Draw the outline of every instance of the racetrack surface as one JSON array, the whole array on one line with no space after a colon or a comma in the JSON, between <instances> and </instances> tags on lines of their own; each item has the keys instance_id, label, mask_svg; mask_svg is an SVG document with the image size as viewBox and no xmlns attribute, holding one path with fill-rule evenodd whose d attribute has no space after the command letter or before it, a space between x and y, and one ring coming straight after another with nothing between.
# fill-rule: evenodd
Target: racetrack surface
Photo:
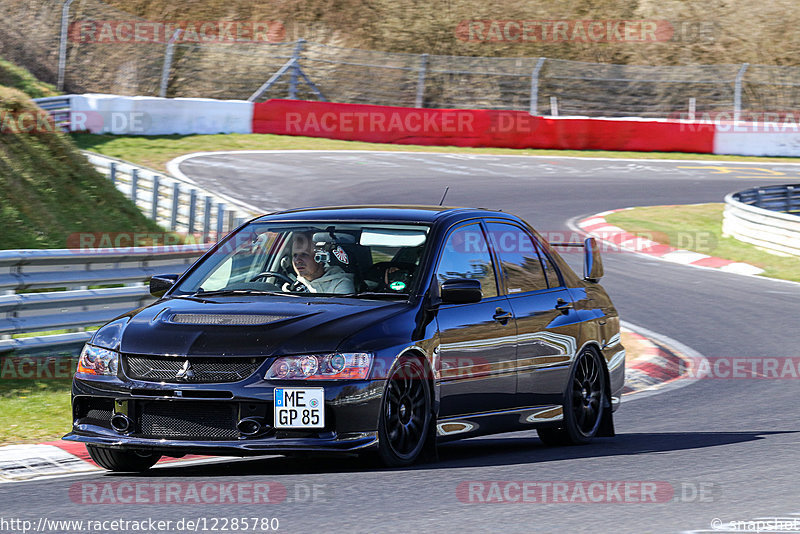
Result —
<instances>
[{"instance_id":1,"label":"racetrack surface","mask_svg":"<svg viewBox=\"0 0 800 534\"><path fill-rule=\"evenodd\" d=\"M715 517L724 522L762 517L785 517L798 509L800 458L800 380L789 377L782 379L705 379L677 389L624 402L615 417L618 436L581 447L547 449L531 431L474 439L441 446L440 461L399 470L371 469L350 458L266 458L197 465L165 465L140 476L101 474L0 485L0 517L85 519L278 517L281 532L674 532L709 529ZM451 187L445 204L499 208L521 216L546 235L560 231L569 237L568 220L627 206L720 202L726 193L761 184L800 182L800 166L784 165L458 155L413 153L279 152L206 155L182 161L179 169L198 183L265 209L340 204L438 204L446 184ZM603 280L623 319L677 340L709 358L797 357L800 285L689 267L610 250L603 255L607 274ZM79 504L78 490L92 484L127 482L165 483L176 482L270 482L285 485L288 500L273 504ZM669 483L677 492L670 502L648 503L572 502L472 503L456 489L472 481L555 482L636 481ZM581 264L579 254L566 254L574 266ZM316 486L317 498L304 498Z\"/></svg>"}]
</instances>

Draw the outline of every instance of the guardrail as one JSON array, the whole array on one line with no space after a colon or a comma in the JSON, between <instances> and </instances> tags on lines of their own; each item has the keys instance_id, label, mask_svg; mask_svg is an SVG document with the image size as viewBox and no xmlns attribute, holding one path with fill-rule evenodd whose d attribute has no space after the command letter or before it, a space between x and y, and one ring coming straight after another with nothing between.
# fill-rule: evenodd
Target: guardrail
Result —
<instances>
[{"instance_id":1,"label":"guardrail","mask_svg":"<svg viewBox=\"0 0 800 534\"><path fill-rule=\"evenodd\" d=\"M728 194L725 198L725 206L723 222L723 235L729 235L741 241L780 253L800 256L800 215L800 184L756 187L744 191Z\"/></svg>"},{"instance_id":2,"label":"guardrail","mask_svg":"<svg viewBox=\"0 0 800 534\"><path fill-rule=\"evenodd\" d=\"M125 249L103 249L86 253L78 249L0 251L0 289L8 293L0 298L0 335L46 331L58 329L76 329L99 325L130 310L146 305L153 300L144 284L153 274L181 273L212 245L204 244L167 247L136 247ZM52 356L74 355L91 334L86 332L0 340L0 356L19 353L45 353ZM89 285L124 285L120 287L88 289ZM32 289L51 289L45 292L15 293Z\"/></svg>"},{"instance_id":3,"label":"guardrail","mask_svg":"<svg viewBox=\"0 0 800 534\"><path fill-rule=\"evenodd\" d=\"M243 221L259 215L262 211L255 207L204 188L193 182L122 160L90 152L83 152L96 169L107 177L147 216L161 225L173 231L183 231L191 234L202 232L205 241L212 232L220 236L238 227Z\"/></svg>"}]
</instances>

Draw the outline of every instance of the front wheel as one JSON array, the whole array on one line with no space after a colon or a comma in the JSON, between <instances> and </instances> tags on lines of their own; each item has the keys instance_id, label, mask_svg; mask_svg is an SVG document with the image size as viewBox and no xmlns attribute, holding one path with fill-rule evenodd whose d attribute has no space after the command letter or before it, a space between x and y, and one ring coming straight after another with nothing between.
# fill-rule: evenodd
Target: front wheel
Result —
<instances>
[{"instance_id":1,"label":"front wheel","mask_svg":"<svg viewBox=\"0 0 800 534\"><path fill-rule=\"evenodd\" d=\"M589 443L596 435L600 427L606 405L605 377L602 363L598 354L591 350L584 350L578 357L571 373L569 388L566 393L563 409L564 414L563 425L557 428L543 428L536 430L540 438L547 446L566 445L576 445Z\"/></svg>"},{"instance_id":2,"label":"front wheel","mask_svg":"<svg viewBox=\"0 0 800 534\"><path fill-rule=\"evenodd\" d=\"M423 451L431 422L431 391L421 363L415 359L401 359L392 370L385 388L379 421L378 455L385 466L398 467L410 465L415 462Z\"/></svg>"},{"instance_id":3,"label":"front wheel","mask_svg":"<svg viewBox=\"0 0 800 534\"><path fill-rule=\"evenodd\" d=\"M136 451L122 450L117 450L90 444L86 444L86 448L93 461L103 468L115 472L140 472L145 471L154 465L161 457L161 455Z\"/></svg>"}]
</instances>

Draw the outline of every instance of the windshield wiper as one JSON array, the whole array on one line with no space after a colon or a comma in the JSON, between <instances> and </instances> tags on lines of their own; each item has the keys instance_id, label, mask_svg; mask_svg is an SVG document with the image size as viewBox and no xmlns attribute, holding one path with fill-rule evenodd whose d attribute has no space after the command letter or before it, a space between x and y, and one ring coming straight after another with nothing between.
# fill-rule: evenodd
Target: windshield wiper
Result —
<instances>
[{"instance_id":1,"label":"windshield wiper","mask_svg":"<svg viewBox=\"0 0 800 534\"><path fill-rule=\"evenodd\" d=\"M399 298L408 299L410 295L402 293L376 292L363 292L359 293L352 293L348 294L338 295L337 296L345 297L366 298L391 298L395 299Z\"/></svg>"}]
</instances>

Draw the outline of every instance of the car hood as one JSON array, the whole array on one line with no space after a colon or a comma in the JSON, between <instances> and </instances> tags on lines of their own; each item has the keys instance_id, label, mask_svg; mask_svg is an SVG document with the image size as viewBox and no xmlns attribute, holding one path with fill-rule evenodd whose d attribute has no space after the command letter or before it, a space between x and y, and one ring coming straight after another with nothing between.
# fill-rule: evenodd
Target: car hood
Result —
<instances>
[{"instance_id":1,"label":"car hood","mask_svg":"<svg viewBox=\"0 0 800 534\"><path fill-rule=\"evenodd\" d=\"M338 349L344 340L366 327L406 310L411 306L408 302L384 301L322 297L237 297L212 298L202 301L179 298L173 298L157 302L128 316L121 328L119 351L126 353L149 354L237 356L277 356L288 354L331 352ZM102 328L96 337L102 337ZM258 324L241 324L251 321Z\"/></svg>"}]
</instances>

